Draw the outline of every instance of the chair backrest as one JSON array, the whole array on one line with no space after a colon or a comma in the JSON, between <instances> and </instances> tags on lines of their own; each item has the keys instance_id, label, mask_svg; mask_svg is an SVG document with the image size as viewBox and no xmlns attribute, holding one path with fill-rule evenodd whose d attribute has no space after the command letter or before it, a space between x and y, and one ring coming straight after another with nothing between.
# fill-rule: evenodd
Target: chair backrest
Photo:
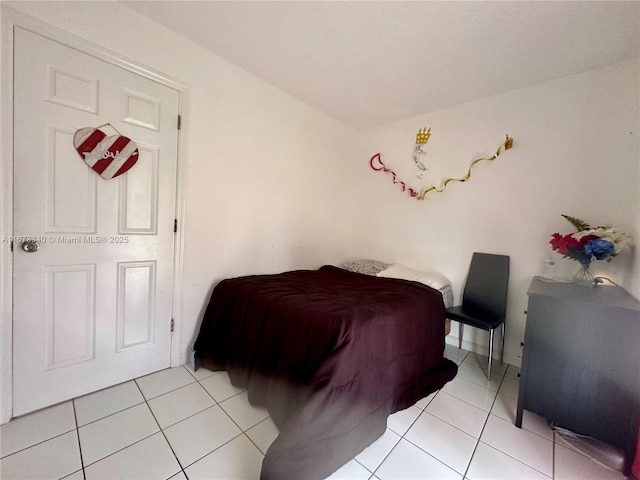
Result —
<instances>
[{"instance_id":1,"label":"chair backrest","mask_svg":"<svg viewBox=\"0 0 640 480\"><path fill-rule=\"evenodd\" d=\"M474 252L472 258L464 290L462 303L465 308L500 317L506 316L506 306L509 276L509 256Z\"/></svg>"}]
</instances>

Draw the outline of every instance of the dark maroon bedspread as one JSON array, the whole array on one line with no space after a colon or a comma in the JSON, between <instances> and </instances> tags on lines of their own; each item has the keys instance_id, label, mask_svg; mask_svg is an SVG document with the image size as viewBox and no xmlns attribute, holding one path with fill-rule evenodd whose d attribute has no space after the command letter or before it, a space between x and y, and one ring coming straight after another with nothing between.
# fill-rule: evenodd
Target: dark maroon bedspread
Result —
<instances>
[{"instance_id":1,"label":"dark maroon bedspread","mask_svg":"<svg viewBox=\"0 0 640 480\"><path fill-rule=\"evenodd\" d=\"M440 292L415 282L375 277L349 272L330 265L315 271L296 271L273 275L260 275L224 280L214 289L194 347L196 364L215 370L227 370L233 384L247 389L250 403L266 406L280 433L266 453L261 472L261 480L309 480L325 478L385 433L387 415L411 406L419 399L440 388L456 375L457 365L443 357L445 310Z\"/></svg>"}]
</instances>

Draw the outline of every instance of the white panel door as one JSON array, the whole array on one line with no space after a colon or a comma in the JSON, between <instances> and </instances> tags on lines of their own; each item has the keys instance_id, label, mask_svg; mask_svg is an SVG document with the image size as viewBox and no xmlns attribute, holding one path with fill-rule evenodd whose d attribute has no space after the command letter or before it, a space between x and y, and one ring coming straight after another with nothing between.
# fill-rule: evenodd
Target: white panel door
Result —
<instances>
[{"instance_id":1,"label":"white panel door","mask_svg":"<svg viewBox=\"0 0 640 480\"><path fill-rule=\"evenodd\" d=\"M13 415L18 415L168 367L170 360L177 152L178 91L28 31L16 27L14 50L14 271L14 391ZM139 160L128 172L107 181L86 165L73 146L74 133L82 127L97 127L108 122L139 145ZM117 133L106 126L102 129L109 137ZM25 236L38 244L24 244Z\"/></svg>"}]
</instances>

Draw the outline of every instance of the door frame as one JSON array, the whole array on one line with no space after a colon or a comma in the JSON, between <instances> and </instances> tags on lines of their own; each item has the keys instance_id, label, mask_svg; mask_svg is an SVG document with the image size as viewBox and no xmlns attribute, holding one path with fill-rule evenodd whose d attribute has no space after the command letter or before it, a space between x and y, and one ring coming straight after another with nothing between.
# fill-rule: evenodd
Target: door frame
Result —
<instances>
[{"instance_id":1,"label":"door frame","mask_svg":"<svg viewBox=\"0 0 640 480\"><path fill-rule=\"evenodd\" d=\"M14 32L17 26L58 43L176 90L179 94L179 114L184 117L188 110L189 88L186 83L156 71L141 64L4 5L0 5L0 23L1 35L0 68L2 75L0 82L0 103L3 107L0 116L0 165L2 193L0 197L0 209L2 216L0 231L2 242L0 253L0 306L2 313L0 324L0 425L7 422L13 417L13 254L9 240L13 237L13 142L14 120L13 116L14 94L13 90ZM176 183L176 206L175 217L178 221L178 228L174 239L173 292L172 316L175 327L171 335L170 366L175 368L184 362L186 353L182 352L181 324L182 314L182 289L186 208L185 202L186 156L186 146L184 140L185 122L177 132L178 138Z\"/></svg>"}]
</instances>

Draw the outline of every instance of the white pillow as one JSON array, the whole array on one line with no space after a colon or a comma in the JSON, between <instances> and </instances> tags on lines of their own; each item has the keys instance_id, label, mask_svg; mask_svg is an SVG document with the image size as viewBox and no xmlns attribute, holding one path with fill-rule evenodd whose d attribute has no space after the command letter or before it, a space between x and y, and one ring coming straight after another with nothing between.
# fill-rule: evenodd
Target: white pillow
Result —
<instances>
[{"instance_id":1,"label":"white pillow","mask_svg":"<svg viewBox=\"0 0 640 480\"><path fill-rule=\"evenodd\" d=\"M416 281L438 290L449 284L450 286L450 281L444 276L436 272L418 271L397 263L395 263L377 274L378 277L395 278Z\"/></svg>"}]
</instances>

